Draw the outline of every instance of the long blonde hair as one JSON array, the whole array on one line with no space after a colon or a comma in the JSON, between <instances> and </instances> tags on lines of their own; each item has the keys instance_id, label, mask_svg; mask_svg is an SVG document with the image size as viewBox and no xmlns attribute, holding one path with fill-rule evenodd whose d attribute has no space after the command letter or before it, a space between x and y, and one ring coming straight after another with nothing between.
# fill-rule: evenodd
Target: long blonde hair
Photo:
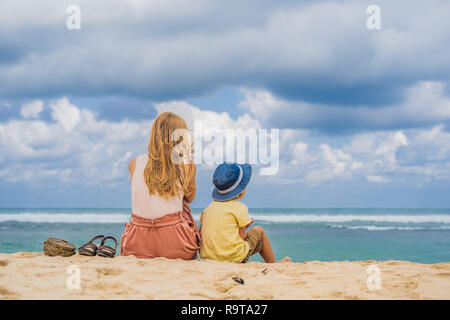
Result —
<instances>
[{"instance_id":1,"label":"long blonde hair","mask_svg":"<svg viewBox=\"0 0 450 320\"><path fill-rule=\"evenodd\" d=\"M144 178L149 190L149 194L157 194L166 198L179 195L182 193L187 193L188 186L193 174L191 166L184 163L175 163L173 157L174 151L183 144L185 145L189 142L182 136L176 137L174 134L180 129L188 130L183 118L171 112L163 112L153 122L150 138L148 145L148 156L149 158L144 171Z\"/></svg>"}]
</instances>

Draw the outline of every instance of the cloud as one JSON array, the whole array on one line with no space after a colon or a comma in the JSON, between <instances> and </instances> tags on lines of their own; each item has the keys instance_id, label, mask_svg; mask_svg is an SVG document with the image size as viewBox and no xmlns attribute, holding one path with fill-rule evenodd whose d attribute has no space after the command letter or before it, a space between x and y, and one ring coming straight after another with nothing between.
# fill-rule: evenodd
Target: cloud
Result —
<instances>
[{"instance_id":1,"label":"cloud","mask_svg":"<svg viewBox=\"0 0 450 320\"><path fill-rule=\"evenodd\" d=\"M44 108L44 102L41 100L35 100L30 102L23 105L21 109L20 114L25 118L32 118L36 119L42 111Z\"/></svg>"},{"instance_id":2,"label":"cloud","mask_svg":"<svg viewBox=\"0 0 450 320\"><path fill-rule=\"evenodd\" d=\"M243 89L244 99L240 102L239 106L267 126L283 128L293 128L316 129L327 132L340 133L359 131L371 131L427 127L444 123L450 124L450 100L445 93L445 87L442 82L418 82L406 90L405 99L399 103L381 108L375 108L366 105L362 105L356 108L350 107L344 108L337 105L313 104L302 101L298 102L280 99L267 91Z\"/></svg>"},{"instance_id":3,"label":"cloud","mask_svg":"<svg viewBox=\"0 0 450 320\"><path fill-rule=\"evenodd\" d=\"M108 188L113 187L122 180L126 181L127 171L127 163L132 156L145 152L145 147L151 127L151 120L143 120L139 122L131 122L127 120L112 122L97 119L94 113L86 109L80 108L71 103L66 97L48 103L52 114L51 122L29 118L10 120L6 122L0 122L0 164L3 173L2 178L9 182L23 182L33 184L43 183L48 180L56 184L61 183L66 186L82 185L87 186L108 183Z\"/></svg>"},{"instance_id":4,"label":"cloud","mask_svg":"<svg viewBox=\"0 0 450 320\"><path fill-rule=\"evenodd\" d=\"M217 130L242 128L245 129L252 128L257 129L261 127L260 123L249 115L247 114L240 115L236 120L231 118L230 114L226 112L219 113L207 110L203 110L184 101L168 101L170 102L156 103L154 106L158 113L169 111L178 114L184 118L190 128L194 128L196 122L201 124L206 129L219 129Z\"/></svg>"},{"instance_id":5,"label":"cloud","mask_svg":"<svg viewBox=\"0 0 450 320\"><path fill-rule=\"evenodd\" d=\"M411 142L411 148L406 151L403 155L406 161L416 161L420 159L427 162L431 161L436 162L444 161L450 157L450 132L446 131L443 125L439 125L427 130L419 131L415 133L412 141Z\"/></svg>"},{"instance_id":6,"label":"cloud","mask_svg":"<svg viewBox=\"0 0 450 320\"><path fill-rule=\"evenodd\" d=\"M377 3L382 9L382 30L370 31L366 28L367 4L356 0L340 1L232 1L211 3L203 0L190 1L188 6L183 0L168 4L163 1L78 1L82 14L82 29L78 31L65 29L65 9L68 4L54 0L39 1L39 7L31 0L20 1L3 0L0 12L0 43L5 53L0 59L0 94L5 97L30 96L42 98L69 95L129 95L161 101L182 100L225 86L245 86L269 91L283 99L341 107L357 107L361 105L376 107L398 104L404 96L405 90L415 83L431 80L448 84L449 67L447 61L450 44L447 40L450 34L446 14L450 9L450 4L443 1L411 1L406 5L386 0L381 0Z\"/></svg>"},{"instance_id":7,"label":"cloud","mask_svg":"<svg viewBox=\"0 0 450 320\"><path fill-rule=\"evenodd\" d=\"M48 183L64 186L81 186L104 185L107 189L127 183L127 162L133 157L145 152L153 119L111 121L97 118L96 114L87 109L74 105L67 97L42 103L53 115L48 121L31 118L12 119L0 123L0 179L8 183L23 183L33 185ZM254 176L255 183L260 185L285 184L300 184L315 187L336 183L347 182L419 185L441 181L450 181L450 135L441 124L432 128L400 130L388 130L366 133L357 133L347 137L323 136L319 138L310 130L284 129L280 130L280 170L275 176ZM232 129L265 128L262 124L250 114L243 114L235 119L225 112L220 113L201 109L184 101L170 101L154 105L157 112L169 111L176 112L186 119L190 130L197 120L210 132ZM211 165L199 165L199 181L210 181Z\"/></svg>"},{"instance_id":8,"label":"cloud","mask_svg":"<svg viewBox=\"0 0 450 320\"><path fill-rule=\"evenodd\" d=\"M68 185L85 185L100 184L106 182L113 185L126 180L127 173L127 164L130 159L145 152L153 119L143 119L132 121L127 119L116 121L98 119L95 113L87 109L79 107L70 102L67 96L59 99L38 103L43 109L48 108L51 112L51 117L49 122L28 117L21 119L13 119L6 122L0 122L0 165L5 169L1 177L8 182L16 182L35 183L48 179ZM200 109L183 101L171 101L154 105L157 112L170 111L178 113L186 119L190 128L194 127L194 122L202 124L205 130L212 132L225 129L242 128L259 128L259 123L248 115L243 115L234 120L227 112L219 113ZM205 166L206 171L211 166Z\"/></svg>"},{"instance_id":9,"label":"cloud","mask_svg":"<svg viewBox=\"0 0 450 320\"><path fill-rule=\"evenodd\" d=\"M316 183L350 175L351 175L351 171L361 168L361 164L358 162L354 162L351 155L345 153L341 150L332 148L326 144L321 144L319 147L320 152L317 157L313 160L315 163L312 170L305 175L304 179L309 182Z\"/></svg>"},{"instance_id":10,"label":"cloud","mask_svg":"<svg viewBox=\"0 0 450 320\"><path fill-rule=\"evenodd\" d=\"M408 145L408 140L406 136L401 131L397 131L389 136L388 139L383 142L379 145L375 151L376 155L384 155L387 162L391 164L391 165L395 165L396 159L396 152L399 147Z\"/></svg>"},{"instance_id":11,"label":"cloud","mask_svg":"<svg viewBox=\"0 0 450 320\"><path fill-rule=\"evenodd\" d=\"M2 108L6 108L8 109L12 107L12 106L9 102L5 101L0 101L0 107Z\"/></svg>"},{"instance_id":12,"label":"cloud","mask_svg":"<svg viewBox=\"0 0 450 320\"><path fill-rule=\"evenodd\" d=\"M382 30L370 32L366 27L366 3L357 0L283 1L260 0L215 2L203 0L184 1L100 0L78 0L82 15L82 30L76 31L66 29L66 7L72 3L56 0L30 1L2 0L0 4L0 134L0 181L8 183L44 185L49 182L64 187L100 185L107 190L116 186L128 187L126 164L131 157L145 152L152 121L158 112L170 110L182 115L191 127L197 120L210 132L225 129L280 128L280 169L277 175L266 177L255 176L256 181L288 185L320 187L337 185L347 187L351 184L387 187L391 185L416 186L450 181L450 96L448 55L450 51L449 2L434 0L403 3L381 0ZM218 92L220 88L242 89L243 99L238 106L222 97L216 97L196 106L195 100ZM294 198L297 188L289 193Z\"/></svg>"},{"instance_id":13,"label":"cloud","mask_svg":"<svg viewBox=\"0 0 450 320\"><path fill-rule=\"evenodd\" d=\"M342 142L341 137L337 140L330 136L318 140L322 142L318 145L312 135L306 131L288 130L282 130L280 173L275 177L265 179L273 183L284 184L304 183L314 186L322 185L328 181L335 183L342 181L360 181L360 182L422 185L428 183L439 181L450 180L450 146L448 140L450 134L444 131L442 125L428 129L411 129L404 131L382 131L371 133L354 134Z\"/></svg>"},{"instance_id":14,"label":"cloud","mask_svg":"<svg viewBox=\"0 0 450 320\"><path fill-rule=\"evenodd\" d=\"M52 109L52 118L57 122L62 125L62 126L66 132L72 131L77 124L81 121L81 114L79 109L75 106L70 103L67 98L62 98L50 104L50 108Z\"/></svg>"},{"instance_id":15,"label":"cloud","mask_svg":"<svg viewBox=\"0 0 450 320\"><path fill-rule=\"evenodd\" d=\"M370 175L366 177L369 182L378 183L386 183L390 182L390 179L386 177L380 176L374 176Z\"/></svg>"},{"instance_id":16,"label":"cloud","mask_svg":"<svg viewBox=\"0 0 450 320\"><path fill-rule=\"evenodd\" d=\"M157 115L152 103L150 101L131 97L116 96L116 97L109 98L104 101L100 102L96 108L95 106L91 108L98 116L98 118L103 119L110 121L119 121L125 119L133 121L138 121L155 118Z\"/></svg>"}]
</instances>

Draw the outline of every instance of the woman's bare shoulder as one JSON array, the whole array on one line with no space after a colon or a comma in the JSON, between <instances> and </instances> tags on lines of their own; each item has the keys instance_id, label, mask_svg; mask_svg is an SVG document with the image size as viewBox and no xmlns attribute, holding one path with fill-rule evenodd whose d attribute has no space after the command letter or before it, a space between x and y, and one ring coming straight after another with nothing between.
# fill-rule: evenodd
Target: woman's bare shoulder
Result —
<instances>
[{"instance_id":1,"label":"woman's bare shoulder","mask_svg":"<svg viewBox=\"0 0 450 320\"><path fill-rule=\"evenodd\" d=\"M131 160L130 161L128 165L128 170L129 168L130 173L133 173L135 169L136 165L137 158L138 157L134 158Z\"/></svg>"}]
</instances>

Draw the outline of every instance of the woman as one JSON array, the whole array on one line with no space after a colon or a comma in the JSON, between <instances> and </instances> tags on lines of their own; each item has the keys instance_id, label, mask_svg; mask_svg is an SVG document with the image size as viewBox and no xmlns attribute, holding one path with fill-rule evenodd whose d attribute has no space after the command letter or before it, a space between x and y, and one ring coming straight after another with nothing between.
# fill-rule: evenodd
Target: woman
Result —
<instances>
[{"instance_id":1,"label":"woman","mask_svg":"<svg viewBox=\"0 0 450 320\"><path fill-rule=\"evenodd\" d=\"M148 258L159 257L189 259L196 258L200 243L200 235L189 208L189 204L193 201L196 192L195 177L195 165L178 160L188 157L189 148L188 141L177 133L188 131L185 121L177 115L169 112L161 113L154 121L148 146L148 154L142 155L130 161L129 168L131 179L132 203L132 211L130 222L125 223L125 230L121 238L121 255L134 255L140 258Z\"/></svg>"}]
</instances>

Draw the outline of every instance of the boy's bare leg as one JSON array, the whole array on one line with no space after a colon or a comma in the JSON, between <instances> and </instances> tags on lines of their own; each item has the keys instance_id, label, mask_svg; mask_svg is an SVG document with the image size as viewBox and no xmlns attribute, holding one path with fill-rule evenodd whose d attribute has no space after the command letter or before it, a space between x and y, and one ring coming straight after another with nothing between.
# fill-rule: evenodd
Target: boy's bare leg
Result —
<instances>
[{"instance_id":1,"label":"boy's bare leg","mask_svg":"<svg viewBox=\"0 0 450 320\"><path fill-rule=\"evenodd\" d=\"M260 252L261 257L263 258L266 263L272 263L276 262L274 254L270 241L263 228L259 226L256 226L252 228L254 229L260 233L262 240L262 248ZM290 257L286 257L282 259L278 262L284 262L291 261Z\"/></svg>"}]
</instances>

